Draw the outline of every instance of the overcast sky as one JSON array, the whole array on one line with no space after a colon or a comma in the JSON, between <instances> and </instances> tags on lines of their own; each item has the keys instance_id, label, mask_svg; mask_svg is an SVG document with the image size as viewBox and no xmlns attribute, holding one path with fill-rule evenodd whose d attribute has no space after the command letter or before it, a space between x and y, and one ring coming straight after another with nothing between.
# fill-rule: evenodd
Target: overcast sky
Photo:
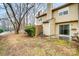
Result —
<instances>
[{"instance_id":1,"label":"overcast sky","mask_svg":"<svg viewBox=\"0 0 79 59\"><path fill-rule=\"evenodd\" d=\"M54 3L53 6L55 8L60 6L66 3ZM1 9L0 10L0 17L4 17L5 13L5 10Z\"/></svg>"},{"instance_id":2,"label":"overcast sky","mask_svg":"<svg viewBox=\"0 0 79 59\"><path fill-rule=\"evenodd\" d=\"M54 2L53 7L56 8L66 3L55 3Z\"/></svg>"}]
</instances>

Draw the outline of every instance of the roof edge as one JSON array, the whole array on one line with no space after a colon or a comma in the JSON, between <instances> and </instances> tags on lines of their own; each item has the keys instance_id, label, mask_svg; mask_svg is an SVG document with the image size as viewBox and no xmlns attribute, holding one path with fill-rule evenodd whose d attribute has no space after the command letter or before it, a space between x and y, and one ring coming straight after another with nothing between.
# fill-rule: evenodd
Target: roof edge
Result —
<instances>
[{"instance_id":1,"label":"roof edge","mask_svg":"<svg viewBox=\"0 0 79 59\"><path fill-rule=\"evenodd\" d=\"M37 18L47 15L47 13L44 13L36 17Z\"/></svg>"},{"instance_id":2,"label":"roof edge","mask_svg":"<svg viewBox=\"0 0 79 59\"><path fill-rule=\"evenodd\" d=\"M67 3L59 7L52 9L52 11L58 10L67 6L68 6L72 4L76 4L74 3Z\"/></svg>"}]
</instances>

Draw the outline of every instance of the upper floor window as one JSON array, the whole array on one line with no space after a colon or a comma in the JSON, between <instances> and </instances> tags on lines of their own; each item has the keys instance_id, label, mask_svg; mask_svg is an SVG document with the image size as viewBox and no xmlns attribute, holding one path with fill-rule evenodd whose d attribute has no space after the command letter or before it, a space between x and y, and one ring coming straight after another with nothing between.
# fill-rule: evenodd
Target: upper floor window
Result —
<instances>
[{"instance_id":1,"label":"upper floor window","mask_svg":"<svg viewBox=\"0 0 79 59\"><path fill-rule=\"evenodd\" d=\"M66 15L68 14L68 10L64 11L63 11L59 13L59 16Z\"/></svg>"},{"instance_id":2,"label":"upper floor window","mask_svg":"<svg viewBox=\"0 0 79 59\"><path fill-rule=\"evenodd\" d=\"M60 16L64 13L60 12L59 15Z\"/></svg>"},{"instance_id":3,"label":"upper floor window","mask_svg":"<svg viewBox=\"0 0 79 59\"><path fill-rule=\"evenodd\" d=\"M42 18L40 18L39 21L42 21Z\"/></svg>"},{"instance_id":4,"label":"upper floor window","mask_svg":"<svg viewBox=\"0 0 79 59\"><path fill-rule=\"evenodd\" d=\"M60 9L58 12L59 16L67 15L69 12L69 8L67 6L66 8Z\"/></svg>"},{"instance_id":5,"label":"upper floor window","mask_svg":"<svg viewBox=\"0 0 79 59\"><path fill-rule=\"evenodd\" d=\"M68 14L68 10L67 10L63 12L64 15Z\"/></svg>"}]
</instances>

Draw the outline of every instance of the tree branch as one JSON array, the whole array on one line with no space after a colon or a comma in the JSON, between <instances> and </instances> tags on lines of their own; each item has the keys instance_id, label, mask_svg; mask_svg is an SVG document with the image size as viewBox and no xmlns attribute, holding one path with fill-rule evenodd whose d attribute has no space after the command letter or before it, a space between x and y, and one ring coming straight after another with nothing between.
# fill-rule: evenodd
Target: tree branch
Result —
<instances>
[{"instance_id":1,"label":"tree branch","mask_svg":"<svg viewBox=\"0 0 79 59\"><path fill-rule=\"evenodd\" d=\"M16 17L13 9L10 3L7 3L11 10L14 18L17 23L19 24L19 23Z\"/></svg>"},{"instance_id":2,"label":"tree branch","mask_svg":"<svg viewBox=\"0 0 79 59\"><path fill-rule=\"evenodd\" d=\"M26 11L21 18L20 23L24 17L29 10L35 6L33 5L28 9Z\"/></svg>"},{"instance_id":3,"label":"tree branch","mask_svg":"<svg viewBox=\"0 0 79 59\"><path fill-rule=\"evenodd\" d=\"M3 3L6 13L8 16L8 17L13 25L14 27L15 30L15 25L12 20L9 14L6 6L5 3Z\"/></svg>"}]
</instances>

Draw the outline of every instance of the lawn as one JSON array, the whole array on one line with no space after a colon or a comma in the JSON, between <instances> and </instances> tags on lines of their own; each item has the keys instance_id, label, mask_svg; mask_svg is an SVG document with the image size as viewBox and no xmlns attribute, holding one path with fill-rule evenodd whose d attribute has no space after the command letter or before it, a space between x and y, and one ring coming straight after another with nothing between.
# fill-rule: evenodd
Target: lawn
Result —
<instances>
[{"instance_id":1,"label":"lawn","mask_svg":"<svg viewBox=\"0 0 79 59\"><path fill-rule=\"evenodd\" d=\"M1 38L0 39L0 55L5 56L70 56L79 55L77 52L76 48L72 47L71 48L71 43L67 41L63 40L55 39L44 38L38 37L28 37L27 35L23 34L17 34L19 35L13 34L9 34L8 36Z\"/></svg>"}]
</instances>

